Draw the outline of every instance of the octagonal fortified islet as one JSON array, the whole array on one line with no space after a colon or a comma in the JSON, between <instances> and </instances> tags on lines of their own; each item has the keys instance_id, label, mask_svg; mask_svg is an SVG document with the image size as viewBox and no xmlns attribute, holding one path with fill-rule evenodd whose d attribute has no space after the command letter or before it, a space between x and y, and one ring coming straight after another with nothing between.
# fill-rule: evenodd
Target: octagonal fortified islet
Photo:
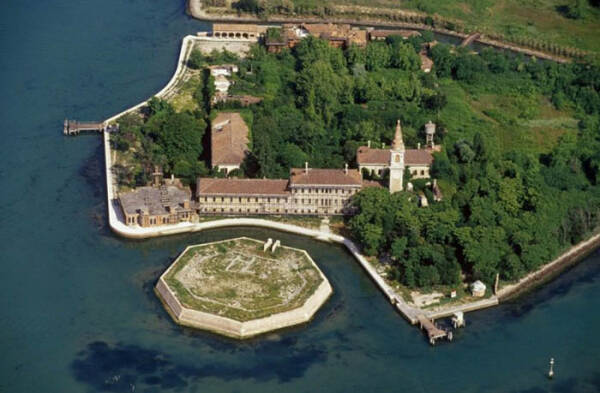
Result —
<instances>
[{"instance_id":1,"label":"octagonal fortified islet","mask_svg":"<svg viewBox=\"0 0 600 393\"><path fill-rule=\"evenodd\" d=\"M309 321L332 293L332 288L327 279L306 251L243 237L187 247L158 280L155 291L176 323L186 326L210 331L235 338L242 339Z\"/></svg>"}]
</instances>

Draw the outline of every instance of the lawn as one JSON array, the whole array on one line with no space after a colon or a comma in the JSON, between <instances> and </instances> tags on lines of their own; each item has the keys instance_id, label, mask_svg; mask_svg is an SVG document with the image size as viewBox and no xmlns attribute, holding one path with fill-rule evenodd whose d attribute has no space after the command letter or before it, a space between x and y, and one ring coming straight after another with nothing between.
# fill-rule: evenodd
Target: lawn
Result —
<instances>
[{"instance_id":1,"label":"lawn","mask_svg":"<svg viewBox=\"0 0 600 393\"><path fill-rule=\"evenodd\" d=\"M165 281L185 307L215 314L241 321L248 321L291 310L302 306L324 280L311 259L302 251L280 246L275 252L263 251L263 242L246 238L241 238L192 247L178 258L173 269L167 274Z\"/></svg>"},{"instance_id":2,"label":"lawn","mask_svg":"<svg viewBox=\"0 0 600 393\"><path fill-rule=\"evenodd\" d=\"M573 116L573 111L568 109L559 110L545 97L537 93L526 95L504 92L493 93L489 88L474 92L455 81L449 80L443 80L441 87L448 99L448 103L440 113L440 118L447 128L453 131L447 135L453 141L470 136L475 130L493 138L501 152L515 150L525 150L535 153L548 153L557 143L560 136L567 132L576 132L578 122Z\"/></svg>"}]
</instances>

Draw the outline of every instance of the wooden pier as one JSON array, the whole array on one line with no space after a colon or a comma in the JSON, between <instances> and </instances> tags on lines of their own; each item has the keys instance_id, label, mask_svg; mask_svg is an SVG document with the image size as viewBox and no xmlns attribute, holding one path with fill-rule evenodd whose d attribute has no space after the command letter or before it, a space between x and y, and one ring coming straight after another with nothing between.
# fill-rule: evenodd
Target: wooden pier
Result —
<instances>
[{"instance_id":1,"label":"wooden pier","mask_svg":"<svg viewBox=\"0 0 600 393\"><path fill-rule=\"evenodd\" d=\"M425 330L428 336L430 344L434 345L436 340L446 338L450 341L452 340L452 333L441 329L437 327L433 321L421 314L418 317L419 324L421 329Z\"/></svg>"},{"instance_id":2,"label":"wooden pier","mask_svg":"<svg viewBox=\"0 0 600 393\"><path fill-rule=\"evenodd\" d=\"M65 119L64 123L63 132L64 135L76 135L83 131L101 132L105 131L106 127L105 123L101 122L80 122L78 121Z\"/></svg>"}]
</instances>

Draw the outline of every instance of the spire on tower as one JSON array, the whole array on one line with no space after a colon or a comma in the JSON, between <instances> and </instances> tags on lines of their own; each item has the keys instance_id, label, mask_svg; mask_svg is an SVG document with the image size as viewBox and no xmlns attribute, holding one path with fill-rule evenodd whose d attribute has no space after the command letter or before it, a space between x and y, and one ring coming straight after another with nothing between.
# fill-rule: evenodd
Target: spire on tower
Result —
<instances>
[{"instance_id":1,"label":"spire on tower","mask_svg":"<svg viewBox=\"0 0 600 393\"><path fill-rule=\"evenodd\" d=\"M397 124L394 139L392 145L392 150L405 150L404 144L403 141L403 137L401 127L400 120L397 120Z\"/></svg>"}]
</instances>

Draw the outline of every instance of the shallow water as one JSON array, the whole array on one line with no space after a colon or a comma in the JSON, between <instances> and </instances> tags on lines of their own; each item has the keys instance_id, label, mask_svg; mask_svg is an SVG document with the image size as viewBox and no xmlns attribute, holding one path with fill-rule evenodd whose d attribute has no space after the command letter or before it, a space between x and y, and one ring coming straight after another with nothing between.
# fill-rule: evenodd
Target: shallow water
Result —
<instances>
[{"instance_id":1,"label":"shallow water","mask_svg":"<svg viewBox=\"0 0 600 393\"><path fill-rule=\"evenodd\" d=\"M393 309L343 248L285 234L246 227L145 241L129 241L114 237L106 227L101 139L96 135L68 138L61 136L63 118L67 116L82 120L101 120L153 94L171 78L182 37L208 27L185 16L183 1L163 0L48 1L36 3L8 0L0 17L0 63L2 127L0 241L1 281L4 295L0 297L0 392L154 392L173 391L206 392L347 392L351 391L462 392L600 392L600 344L594 333L600 323L600 253L596 253L552 283L514 302L493 309L467 315L467 328L459 331L454 342L431 348L419 331L406 323ZM185 245L247 234L260 239L276 237L286 244L307 249L331 281L335 293L312 323L242 343L179 327L172 322L151 290L156 279ZM556 357L555 380L545 379L549 357Z\"/></svg>"}]
</instances>

